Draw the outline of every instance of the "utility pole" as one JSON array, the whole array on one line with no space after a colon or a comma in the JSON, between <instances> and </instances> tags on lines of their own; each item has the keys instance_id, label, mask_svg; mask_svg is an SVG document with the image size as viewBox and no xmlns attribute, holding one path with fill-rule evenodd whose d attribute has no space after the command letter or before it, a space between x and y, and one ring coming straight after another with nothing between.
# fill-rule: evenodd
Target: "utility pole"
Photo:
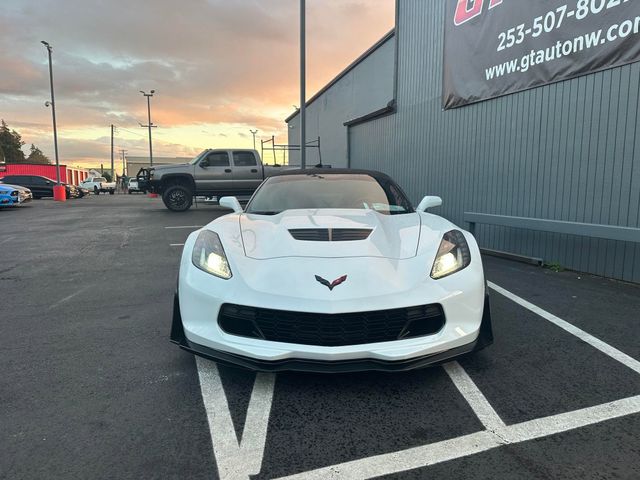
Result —
<instances>
[{"instance_id":1,"label":"utility pole","mask_svg":"<svg viewBox=\"0 0 640 480\"><path fill-rule=\"evenodd\" d=\"M54 149L56 165L56 176L57 186L60 187L60 168L58 151L57 127L55 106L54 89L52 67L52 47L47 41L40 41L46 48L48 52L49 73L50 81L51 101L44 104L52 108L53 131L54 137Z\"/></svg>"},{"instance_id":2,"label":"utility pole","mask_svg":"<svg viewBox=\"0 0 640 480\"><path fill-rule=\"evenodd\" d=\"M250 130L253 136L253 148L255 151L256 147L256 135L258 132L257 128L256 130Z\"/></svg>"},{"instance_id":3,"label":"utility pole","mask_svg":"<svg viewBox=\"0 0 640 480\"><path fill-rule=\"evenodd\" d=\"M306 37L305 0L300 0L300 141L301 163L301 168L306 169Z\"/></svg>"},{"instance_id":4,"label":"utility pole","mask_svg":"<svg viewBox=\"0 0 640 480\"><path fill-rule=\"evenodd\" d=\"M111 132L111 174L113 180L114 176L114 132L115 127L112 123L110 126Z\"/></svg>"},{"instance_id":5,"label":"utility pole","mask_svg":"<svg viewBox=\"0 0 640 480\"><path fill-rule=\"evenodd\" d=\"M147 98L148 114L148 125L144 125L140 124L140 126L148 128L149 144L149 152L150 166L153 166L153 159L152 140L152 136L151 129L156 127L151 121L150 106L150 99L154 94L156 90L150 90L150 94L143 91L139 91Z\"/></svg>"},{"instance_id":6,"label":"utility pole","mask_svg":"<svg viewBox=\"0 0 640 480\"><path fill-rule=\"evenodd\" d=\"M122 175L124 178L125 174L125 154L126 154L128 150L122 149L120 149L120 152L122 160Z\"/></svg>"}]
</instances>

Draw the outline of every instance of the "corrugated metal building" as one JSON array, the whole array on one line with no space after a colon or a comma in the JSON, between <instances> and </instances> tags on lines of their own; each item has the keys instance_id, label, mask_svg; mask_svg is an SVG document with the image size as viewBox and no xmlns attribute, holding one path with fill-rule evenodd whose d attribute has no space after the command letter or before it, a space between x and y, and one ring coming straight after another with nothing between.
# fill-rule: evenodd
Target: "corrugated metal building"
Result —
<instances>
[{"instance_id":1,"label":"corrugated metal building","mask_svg":"<svg viewBox=\"0 0 640 480\"><path fill-rule=\"evenodd\" d=\"M375 74L352 78L351 91L367 91L378 76L385 78L392 72L394 81L388 97L379 96L367 111L357 110L362 119L351 122L339 110L328 107L319 120L309 120L308 140L321 135L323 146L348 138L346 164L354 168L376 169L389 174L399 182L415 203L425 194L438 195L444 199L444 206L434 211L465 227L462 216L464 211L630 227L640 227L640 146L639 117L640 63L634 63L447 111L442 110L443 46L443 24L445 1L399 0L394 41L395 57L375 66ZM479 226L476 234L482 247L536 257L576 270L640 283L640 244L492 226ZM312 119L315 105L327 105L338 82L321 93L310 105ZM375 49L360 64L350 66L351 71L368 68L367 61L377 56ZM329 127L317 128L317 124L330 123L339 133L331 135ZM290 143L298 143L296 132L290 131ZM288 121L295 129L298 118L295 114ZM341 164L327 155L322 159L328 163ZM381 103L394 108L380 108Z\"/></svg>"},{"instance_id":2,"label":"corrugated metal building","mask_svg":"<svg viewBox=\"0 0 640 480\"><path fill-rule=\"evenodd\" d=\"M393 98L394 73L393 66L395 55L395 33L391 31L350 65L307 102L307 137L309 142L321 137L321 146L322 160L334 167L346 167L348 162L348 130L343 123L356 121L372 113L390 108L389 103ZM299 114L293 113L286 121L289 127L289 141L290 145L299 144ZM307 152L308 164L313 165L319 163L318 148L309 148ZM291 151L289 160L289 164L300 165L300 152Z\"/></svg>"}]
</instances>

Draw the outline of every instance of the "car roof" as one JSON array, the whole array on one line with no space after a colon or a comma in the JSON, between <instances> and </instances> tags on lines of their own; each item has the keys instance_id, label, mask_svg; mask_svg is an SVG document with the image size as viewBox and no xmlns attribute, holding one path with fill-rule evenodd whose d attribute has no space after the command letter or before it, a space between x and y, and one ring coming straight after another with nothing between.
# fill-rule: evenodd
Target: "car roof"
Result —
<instances>
[{"instance_id":1,"label":"car roof","mask_svg":"<svg viewBox=\"0 0 640 480\"><path fill-rule=\"evenodd\" d=\"M326 175L339 174L346 175L368 175L379 181L388 182L390 181L395 183L389 176L381 172L373 170L340 168L321 168L313 167L315 168L283 170L273 175L279 177L293 175Z\"/></svg>"}]
</instances>

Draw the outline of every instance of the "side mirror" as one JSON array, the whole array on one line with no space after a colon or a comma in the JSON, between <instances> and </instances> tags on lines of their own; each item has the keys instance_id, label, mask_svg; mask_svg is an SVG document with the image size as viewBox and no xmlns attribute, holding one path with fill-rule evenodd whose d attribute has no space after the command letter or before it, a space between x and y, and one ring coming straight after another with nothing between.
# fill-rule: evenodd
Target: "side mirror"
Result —
<instances>
[{"instance_id":1,"label":"side mirror","mask_svg":"<svg viewBox=\"0 0 640 480\"><path fill-rule=\"evenodd\" d=\"M231 209L236 213L244 212L237 198L233 196L224 197L220 198L219 203L220 206Z\"/></svg>"},{"instance_id":2,"label":"side mirror","mask_svg":"<svg viewBox=\"0 0 640 480\"><path fill-rule=\"evenodd\" d=\"M425 196L420 203L416 209L418 211L425 211L428 209L436 207L441 206L443 202L441 198L437 196Z\"/></svg>"},{"instance_id":3,"label":"side mirror","mask_svg":"<svg viewBox=\"0 0 640 480\"><path fill-rule=\"evenodd\" d=\"M198 163L198 166L201 168L207 168L209 166L206 162L202 161Z\"/></svg>"}]
</instances>

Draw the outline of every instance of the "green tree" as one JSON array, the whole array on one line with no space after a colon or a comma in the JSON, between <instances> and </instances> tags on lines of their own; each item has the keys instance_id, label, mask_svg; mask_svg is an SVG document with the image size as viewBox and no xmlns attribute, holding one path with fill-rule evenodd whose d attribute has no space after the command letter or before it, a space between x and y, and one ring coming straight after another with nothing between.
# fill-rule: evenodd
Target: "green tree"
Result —
<instances>
[{"instance_id":1,"label":"green tree","mask_svg":"<svg viewBox=\"0 0 640 480\"><path fill-rule=\"evenodd\" d=\"M31 144L30 153L26 161L27 163L40 164L49 164L51 163L48 157L44 155L42 151L37 147L33 144Z\"/></svg>"},{"instance_id":2,"label":"green tree","mask_svg":"<svg viewBox=\"0 0 640 480\"><path fill-rule=\"evenodd\" d=\"M113 181L111 176L110 172L104 171L103 170L102 175L107 181L107 182L111 182Z\"/></svg>"},{"instance_id":3,"label":"green tree","mask_svg":"<svg viewBox=\"0 0 640 480\"><path fill-rule=\"evenodd\" d=\"M25 156L22 150L23 142L20 134L14 130L10 130L6 122L2 119L0 126L0 148L4 153L6 163L25 163Z\"/></svg>"}]
</instances>

